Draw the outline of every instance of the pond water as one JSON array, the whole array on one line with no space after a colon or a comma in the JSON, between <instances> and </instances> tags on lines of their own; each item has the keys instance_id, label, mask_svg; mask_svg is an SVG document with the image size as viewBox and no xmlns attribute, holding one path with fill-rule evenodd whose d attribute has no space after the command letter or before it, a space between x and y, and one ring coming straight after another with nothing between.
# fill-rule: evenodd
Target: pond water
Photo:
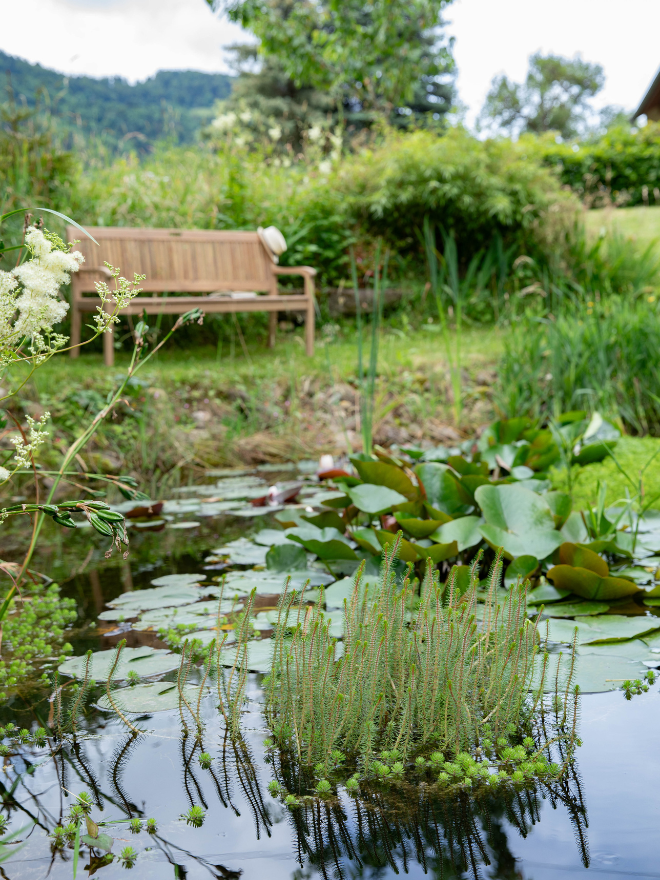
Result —
<instances>
[{"instance_id":1,"label":"pond water","mask_svg":"<svg viewBox=\"0 0 660 880\"><path fill-rule=\"evenodd\" d=\"M94 802L90 817L114 838L113 854L130 845L138 852L132 875L142 878L273 878L357 877L386 878L396 875L547 880L560 877L660 877L656 842L660 811L660 761L657 757L656 731L660 726L660 693L658 684L628 702L620 691L583 695L576 773L562 783L472 802L465 797L451 800L380 790L355 800L346 795L289 811L266 790L274 775L262 742L267 734L260 709L262 675L250 673L243 742L234 746L225 734L212 692L200 704L205 725L202 748L212 756L211 770L201 769L195 737L182 735L179 711L160 711L139 720L146 733L134 738L118 718L91 706L81 724L84 734L51 757L50 750L24 746L4 762L0 783L10 832L20 832L1 857L0 877L22 880L73 877L73 848L53 849L49 832L65 818L76 793L88 792ZM275 524L269 514L255 518L202 510L192 502L167 515L162 532L132 529L130 558L125 562L82 566L94 536L77 534L68 547L59 547L59 573L66 594L77 598L84 623L72 641L75 654L112 647L124 636L130 646L167 647L154 630L141 631L122 619L108 620L108 602L150 586L153 580L171 573L204 575L209 585L223 568L211 551L250 532ZM30 728L46 720L52 708L46 693L14 699L0 712L0 721ZM84 847L76 876L126 877L120 862L105 864ZM128 818L156 819L157 833L131 833ZM195 804L204 810L202 827L192 827L181 817ZM263 609L273 605L265 590L261 602ZM192 520L200 525L171 528ZM248 563L233 568L250 572Z\"/></svg>"}]
</instances>

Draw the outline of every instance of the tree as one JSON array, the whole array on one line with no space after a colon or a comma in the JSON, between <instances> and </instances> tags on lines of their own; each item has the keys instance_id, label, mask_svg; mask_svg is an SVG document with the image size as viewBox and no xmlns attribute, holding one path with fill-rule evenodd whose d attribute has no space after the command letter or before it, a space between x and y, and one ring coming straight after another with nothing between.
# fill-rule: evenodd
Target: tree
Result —
<instances>
[{"instance_id":1,"label":"tree","mask_svg":"<svg viewBox=\"0 0 660 880\"><path fill-rule=\"evenodd\" d=\"M556 131L565 139L575 136L588 127L589 100L601 90L604 84L603 66L584 61L577 55L573 60L550 54L546 56L536 53L530 57L529 71L524 85L513 82L504 75L494 78L480 117L486 124L509 133Z\"/></svg>"},{"instance_id":2,"label":"tree","mask_svg":"<svg viewBox=\"0 0 660 880\"><path fill-rule=\"evenodd\" d=\"M447 98L447 76L453 72L452 42L442 37L442 11L452 0L265 0L206 0L212 7L225 9L231 19L259 37L261 56L277 59L285 74L299 87L312 87L330 94L341 109L346 103L362 111L391 114L404 108L403 117L415 111L411 105L423 106L437 104L441 110Z\"/></svg>"}]
</instances>

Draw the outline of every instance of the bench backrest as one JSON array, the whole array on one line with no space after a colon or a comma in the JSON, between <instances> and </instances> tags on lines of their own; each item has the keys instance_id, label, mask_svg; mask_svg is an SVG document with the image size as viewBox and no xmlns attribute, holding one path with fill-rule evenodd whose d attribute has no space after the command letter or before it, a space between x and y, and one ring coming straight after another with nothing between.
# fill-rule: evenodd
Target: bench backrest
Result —
<instances>
[{"instance_id":1,"label":"bench backrest","mask_svg":"<svg viewBox=\"0 0 660 880\"><path fill-rule=\"evenodd\" d=\"M89 269L102 266L107 262L121 270L121 275L131 280L135 273L146 275L146 280L139 285L145 292L202 293L225 290L244 290L277 294L277 281L273 270L274 264L256 232L243 231L190 230L112 227L89 227L88 231L98 241L99 247L74 227L68 226L67 232L68 241L78 240L76 247L85 257L84 267ZM100 277L88 272L75 274L72 279L74 297L95 290L94 281Z\"/></svg>"}]
</instances>

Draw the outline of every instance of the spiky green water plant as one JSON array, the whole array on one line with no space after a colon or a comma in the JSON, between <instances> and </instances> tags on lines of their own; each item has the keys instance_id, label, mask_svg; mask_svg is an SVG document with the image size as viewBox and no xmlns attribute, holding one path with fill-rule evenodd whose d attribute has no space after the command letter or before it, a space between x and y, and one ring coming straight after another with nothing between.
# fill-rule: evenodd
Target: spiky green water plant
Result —
<instances>
[{"instance_id":1,"label":"spiky green water plant","mask_svg":"<svg viewBox=\"0 0 660 880\"><path fill-rule=\"evenodd\" d=\"M493 756L511 745L511 737L522 729L542 697L529 698L538 646L537 623L527 619L525 585L513 587L502 604L496 602L502 564L498 558L491 570L484 604L477 607L478 559L471 568L470 588L461 594L456 588L456 568L445 585L440 583L437 572L428 569L418 601L408 577L399 585L393 572L398 542L385 554L380 583L372 590L363 589L361 569L356 576L352 598L344 603L344 637L342 654L323 611L323 591L315 605L303 605L304 597L287 589L280 600L272 671L267 683L265 713L276 742L304 766L313 766L316 777L325 777L333 769L333 750L348 755L366 775L389 776L393 765L407 764L415 755L446 752L457 757L481 747L485 741L495 743ZM574 696L569 680L564 691L570 703Z\"/></svg>"}]
</instances>

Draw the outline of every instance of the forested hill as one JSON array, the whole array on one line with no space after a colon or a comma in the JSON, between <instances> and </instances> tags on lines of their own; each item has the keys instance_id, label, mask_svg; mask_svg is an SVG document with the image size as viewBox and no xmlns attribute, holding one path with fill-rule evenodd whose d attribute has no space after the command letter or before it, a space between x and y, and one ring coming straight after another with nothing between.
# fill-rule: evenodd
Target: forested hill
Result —
<instances>
[{"instance_id":1,"label":"forested hill","mask_svg":"<svg viewBox=\"0 0 660 880\"><path fill-rule=\"evenodd\" d=\"M210 74L193 71L160 71L148 80L132 85L122 78L94 78L86 76L67 76L0 51L0 102L9 100L11 88L17 101L33 105L41 93L53 109L59 125L69 134L76 129L88 134L99 136L109 145L130 142L131 147L139 149L163 137L172 137L180 143L194 140L199 127L211 120L214 101L228 97L231 90L231 77L223 74Z\"/></svg>"}]
</instances>

